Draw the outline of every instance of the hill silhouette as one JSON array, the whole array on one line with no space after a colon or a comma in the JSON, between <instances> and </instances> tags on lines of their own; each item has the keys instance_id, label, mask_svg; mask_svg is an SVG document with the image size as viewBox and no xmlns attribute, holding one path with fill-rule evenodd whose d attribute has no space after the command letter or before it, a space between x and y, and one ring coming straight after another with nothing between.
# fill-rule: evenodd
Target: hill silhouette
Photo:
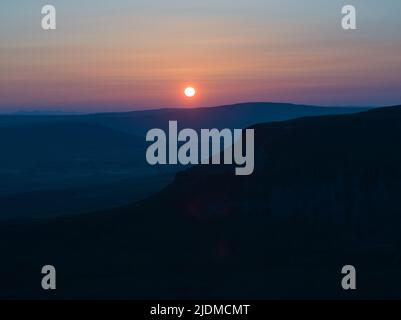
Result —
<instances>
[{"instance_id":1,"label":"hill silhouette","mask_svg":"<svg viewBox=\"0 0 401 320\"><path fill-rule=\"evenodd\" d=\"M174 178L174 174L183 168L179 166L150 167L145 160L146 141L145 136L147 131L158 127L166 129L169 120L179 120L179 127L202 128L243 128L259 122L266 122L289 119L310 115L349 113L366 110L362 108L331 108L285 104L263 103L245 103L237 105L197 109L167 109L118 113L81 115L39 115L35 116L19 115L0 116L0 147L2 154L0 161L0 219L10 219L33 218L85 212L89 210L98 210L126 204L146 197L163 188ZM45 201L49 197L53 201Z\"/></svg>"},{"instance_id":2,"label":"hill silhouette","mask_svg":"<svg viewBox=\"0 0 401 320\"><path fill-rule=\"evenodd\" d=\"M4 263L0 267L1 296L8 298L20 297L51 298L342 298L401 298L401 286L401 231L401 167L401 106L348 115L323 116L255 125L255 173L247 177L235 176L230 166L196 166L178 174L172 184L152 197L125 207L92 214L17 224L3 223L0 227L0 249ZM59 285L56 292L43 292L40 287L40 267L51 263L57 268ZM353 293L341 290L341 268L348 263L357 268L358 290Z\"/></svg>"},{"instance_id":3,"label":"hill silhouette","mask_svg":"<svg viewBox=\"0 0 401 320\"><path fill-rule=\"evenodd\" d=\"M109 113L90 115L82 118L86 121L93 121L126 132L144 136L148 130L155 128L160 128L164 130L168 129L168 121L173 120L177 120L180 126L197 130L203 128L216 128L220 129L227 128L244 128L257 123L266 122L280 121L309 116L343 114L354 113L368 110L370 108L354 107L324 107L305 105L300 105L285 103L255 102L251 103L242 103L230 105L202 108L169 108L165 109L119 113Z\"/></svg>"}]
</instances>

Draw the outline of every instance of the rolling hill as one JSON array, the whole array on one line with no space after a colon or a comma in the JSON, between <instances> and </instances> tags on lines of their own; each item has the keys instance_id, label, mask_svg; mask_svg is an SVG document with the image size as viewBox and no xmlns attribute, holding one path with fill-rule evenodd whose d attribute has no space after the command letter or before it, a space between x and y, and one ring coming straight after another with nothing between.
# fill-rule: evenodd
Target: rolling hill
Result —
<instances>
[{"instance_id":1,"label":"rolling hill","mask_svg":"<svg viewBox=\"0 0 401 320\"><path fill-rule=\"evenodd\" d=\"M360 112L362 108L330 108L268 103L247 103L237 105L198 109L168 109L119 113L84 115L39 115L35 116L19 115L0 116L0 147L2 154L0 161L0 220L8 219L33 218L85 212L108 208L129 203L146 197L158 191L171 182L176 172L183 169L179 166L151 167L145 162L146 143L144 138L148 130L157 127L166 128L169 120L179 120L179 126L196 128L243 128L259 122L268 122L312 115ZM43 201L51 197L53 201Z\"/></svg>"},{"instance_id":2,"label":"rolling hill","mask_svg":"<svg viewBox=\"0 0 401 320\"><path fill-rule=\"evenodd\" d=\"M322 116L255 125L256 160L254 175L247 177L234 176L231 166L197 166L177 174L173 183L148 199L116 209L85 215L23 223L4 223L0 225L0 250L4 262L0 267L1 297L70 298L264 298L401 298L401 292L401 178L401 105L348 115ZM40 290L40 267L52 263L58 271L58 288L54 293ZM349 263L357 268L358 291L348 292L341 290L341 267Z\"/></svg>"}]
</instances>

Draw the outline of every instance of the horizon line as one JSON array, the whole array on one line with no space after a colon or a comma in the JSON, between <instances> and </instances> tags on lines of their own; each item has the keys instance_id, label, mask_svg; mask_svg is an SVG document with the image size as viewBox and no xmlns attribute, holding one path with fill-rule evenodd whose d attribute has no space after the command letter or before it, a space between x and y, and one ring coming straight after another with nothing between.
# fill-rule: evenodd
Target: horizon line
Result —
<instances>
[{"instance_id":1,"label":"horizon line","mask_svg":"<svg viewBox=\"0 0 401 320\"><path fill-rule=\"evenodd\" d=\"M375 105L365 106L357 105L321 105L287 102L258 101L244 101L246 102L241 102L217 105L198 107L179 106L173 107L153 107L141 109L106 111L99 111L89 112L74 110L67 111L65 110L40 109L20 110L5 112L0 112L0 116L69 116L67 115L73 116L109 114L143 112L147 112L167 110L191 110L204 109L228 107L232 107L249 104L249 105L264 104L286 105L290 105L304 107L329 108L373 108L384 107L388 105ZM391 106L396 106L396 104Z\"/></svg>"}]
</instances>

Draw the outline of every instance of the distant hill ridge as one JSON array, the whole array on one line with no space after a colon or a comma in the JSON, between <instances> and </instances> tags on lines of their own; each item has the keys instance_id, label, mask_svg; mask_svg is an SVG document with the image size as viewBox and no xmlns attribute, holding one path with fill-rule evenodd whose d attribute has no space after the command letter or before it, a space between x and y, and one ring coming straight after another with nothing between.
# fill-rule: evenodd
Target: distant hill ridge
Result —
<instances>
[{"instance_id":1,"label":"distant hill ridge","mask_svg":"<svg viewBox=\"0 0 401 320\"><path fill-rule=\"evenodd\" d=\"M126 112L106 113L102 113L82 115L36 115L32 116L22 115L4 115L0 116L0 127L16 125L17 124L58 122L75 123L95 123L110 127L114 129L133 134L144 136L149 129L157 127L165 128L168 124L168 120L177 120L187 127L196 129L201 128L223 127L232 128L236 127L240 128L261 122L280 121L306 116L333 114L353 113L368 110L368 108L346 107L323 107L282 103L267 103L260 102L256 103L242 103L233 105L199 108L172 108Z\"/></svg>"}]
</instances>

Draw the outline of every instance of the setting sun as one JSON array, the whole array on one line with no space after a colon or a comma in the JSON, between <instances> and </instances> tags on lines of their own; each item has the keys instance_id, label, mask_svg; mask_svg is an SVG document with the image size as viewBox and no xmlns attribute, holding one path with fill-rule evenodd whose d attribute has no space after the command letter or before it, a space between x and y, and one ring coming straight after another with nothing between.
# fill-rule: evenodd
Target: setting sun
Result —
<instances>
[{"instance_id":1,"label":"setting sun","mask_svg":"<svg viewBox=\"0 0 401 320\"><path fill-rule=\"evenodd\" d=\"M194 97L196 93L196 90L192 87L187 87L184 92L185 96L190 97Z\"/></svg>"}]
</instances>

